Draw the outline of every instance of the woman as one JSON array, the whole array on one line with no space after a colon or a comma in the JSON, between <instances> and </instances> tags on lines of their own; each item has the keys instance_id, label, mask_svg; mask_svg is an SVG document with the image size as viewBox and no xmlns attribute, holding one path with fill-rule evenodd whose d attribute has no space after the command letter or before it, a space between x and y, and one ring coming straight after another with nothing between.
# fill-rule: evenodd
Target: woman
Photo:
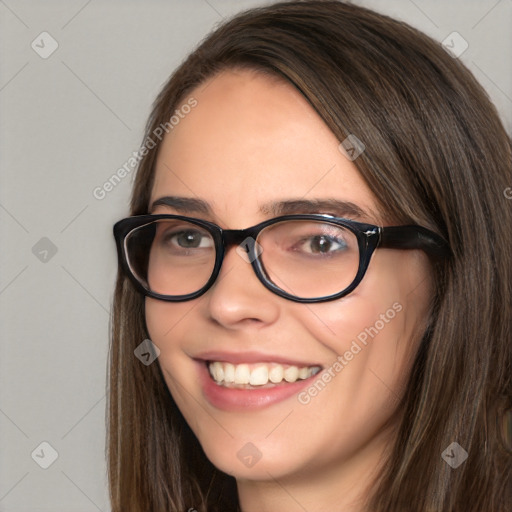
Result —
<instances>
[{"instance_id":1,"label":"woman","mask_svg":"<svg viewBox=\"0 0 512 512\"><path fill-rule=\"evenodd\" d=\"M109 474L113 511L372 511L505 511L510 503L510 449L503 431L510 405L511 271L512 206L503 193L511 183L511 144L492 104L469 72L433 41L408 26L362 8L338 2L310 1L276 4L239 15L216 30L178 68L157 98L147 128L132 198L131 217L115 225L121 267L115 293L110 371L109 430Z\"/></svg>"}]
</instances>

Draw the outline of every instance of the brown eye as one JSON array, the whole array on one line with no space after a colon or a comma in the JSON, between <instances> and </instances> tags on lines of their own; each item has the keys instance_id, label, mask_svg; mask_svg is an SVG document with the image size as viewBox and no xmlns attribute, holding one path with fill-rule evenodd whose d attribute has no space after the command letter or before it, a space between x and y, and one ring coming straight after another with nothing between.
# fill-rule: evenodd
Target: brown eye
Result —
<instances>
[{"instance_id":1,"label":"brown eye","mask_svg":"<svg viewBox=\"0 0 512 512\"><path fill-rule=\"evenodd\" d=\"M202 233L198 232L190 231L184 231L175 234L171 237L172 242L181 247L186 248L198 248L204 245L204 239L209 237L205 237Z\"/></svg>"},{"instance_id":2,"label":"brown eye","mask_svg":"<svg viewBox=\"0 0 512 512\"><path fill-rule=\"evenodd\" d=\"M304 243L305 248L306 252L310 252L314 254L327 254L331 252L339 251L344 249L347 247L344 241L336 239L336 238L323 235L318 235L312 237Z\"/></svg>"}]
</instances>

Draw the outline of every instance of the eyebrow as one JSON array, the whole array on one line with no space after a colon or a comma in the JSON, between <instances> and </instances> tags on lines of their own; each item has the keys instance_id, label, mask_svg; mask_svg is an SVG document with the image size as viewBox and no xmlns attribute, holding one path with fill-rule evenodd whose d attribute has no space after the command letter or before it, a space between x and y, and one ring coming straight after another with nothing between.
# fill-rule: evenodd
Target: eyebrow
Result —
<instances>
[{"instance_id":1,"label":"eyebrow","mask_svg":"<svg viewBox=\"0 0 512 512\"><path fill-rule=\"evenodd\" d=\"M174 196L165 196L154 201L149 210L151 214L157 206L166 206L171 208L180 213L197 213L207 215L212 215L212 211L210 206L207 202L200 199Z\"/></svg>"},{"instance_id":2,"label":"eyebrow","mask_svg":"<svg viewBox=\"0 0 512 512\"><path fill-rule=\"evenodd\" d=\"M295 200L276 201L265 204L260 207L260 211L264 214L270 216L276 216L294 214L324 213L340 217L347 217L363 219L374 218L378 218L377 213L370 210L367 211L352 202L335 199L299 199ZM213 217L213 212L211 207L208 202L197 198L193 198L172 196L164 196L154 201L150 208L150 214L157 206L165 206L171 208L179 213L186 214L199 214L208 215Z\"/></svg>"},{"instance_id":3,"label":"eyebrow","mask_svg":"<svg viewBox=\"0 0 512 512\"><path fill-rule=\"evenodd\" d=\"M308 214L311 213L321 213L330 214L340 217L345 217L368 218L376 215L372 212L367 211L352 202L335 199L313 199L311 200L299 199L297 200L290 200L274 202L262 206L261 211L265 214L275 216L302 213Z\"/></svg>"}]
</instances>

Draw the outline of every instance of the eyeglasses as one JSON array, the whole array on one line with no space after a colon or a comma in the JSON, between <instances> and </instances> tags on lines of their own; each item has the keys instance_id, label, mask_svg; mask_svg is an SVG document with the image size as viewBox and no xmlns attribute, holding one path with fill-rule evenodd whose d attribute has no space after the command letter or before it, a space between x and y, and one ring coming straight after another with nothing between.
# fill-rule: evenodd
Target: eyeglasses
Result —
<instances>
[{"instance_id":1,"label":"eyeglasses","mask_svg":"<svg viewBox=\"0 0 512 512\"><path fill-rule=\"evenodd\" d=\"M237 251L252 267L258 278L265 287L283 298L302 303L313 303L333 300L345 296L354 290L364 277L376 247L398 249L421 249L434 258L442 257L449 250L446 241L434 232L416 225L381 227L324 214L302 214L279 216L243 230L225 230L208 221L177 215L160 215L141 215L127 218L115 223L114 230L120 265L140 292L153 298L176 302L194 299L205 293L215 282L219 274L225 254L232 246L238 246Z\"/></svg>"}]
</instances>

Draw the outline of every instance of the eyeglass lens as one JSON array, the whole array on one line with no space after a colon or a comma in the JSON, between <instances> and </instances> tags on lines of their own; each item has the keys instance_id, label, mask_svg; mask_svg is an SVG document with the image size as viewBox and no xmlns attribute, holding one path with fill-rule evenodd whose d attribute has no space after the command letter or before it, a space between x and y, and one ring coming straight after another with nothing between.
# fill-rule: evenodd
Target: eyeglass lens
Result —
<instances>
[{"instance_id":1,"label":"eyeglass lens","mask_svg":"<svg viewBox=\"0 0 512 512\"><path fill-rule=\"evenodd\" d=\"M269 225L260 232L256 241L257 251L263 275L276 286L293 296L306 299L333 295L346 289L355 279L359 265L359 250L357 236L348 228L324 221L288 220ZM128 263L136 277L148 290L167 296L179 296L194 293L204 287L209 280L215 267L216 255L215 241L210 232L202 227L186 221L175 219L154 221L132 230L126 238L126 248Z\"/></svg>"}]
</instances>

